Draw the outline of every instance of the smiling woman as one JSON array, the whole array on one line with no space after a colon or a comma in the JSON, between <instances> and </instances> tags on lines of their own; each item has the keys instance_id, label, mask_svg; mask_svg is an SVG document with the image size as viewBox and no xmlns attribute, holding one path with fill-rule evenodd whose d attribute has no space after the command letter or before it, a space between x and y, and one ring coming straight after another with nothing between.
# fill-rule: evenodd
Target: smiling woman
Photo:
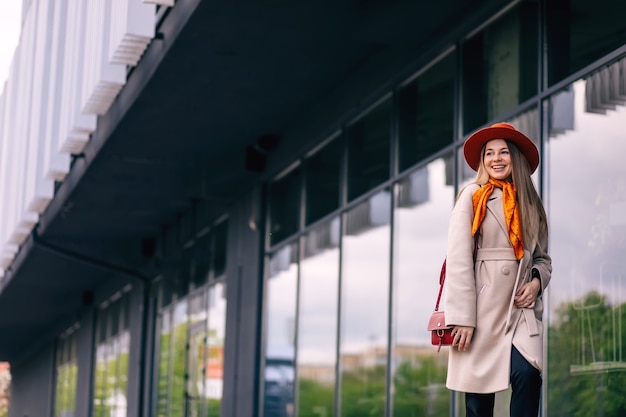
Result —
<instances>
[{"instance_id":1,"label":"smiling woman","mask_svg":"<svg viewBox=\"0 0 626 417\"><path fill-rule=\"evenodd\" d=\"M2 2L0 5L0 26L2 29L2 35L0 38L0 81L2 84L0 87L0 92L4 90L4 81L8 78L10 66L19 37L21 24L21 2Z\"/></svg>"}]
</instances>

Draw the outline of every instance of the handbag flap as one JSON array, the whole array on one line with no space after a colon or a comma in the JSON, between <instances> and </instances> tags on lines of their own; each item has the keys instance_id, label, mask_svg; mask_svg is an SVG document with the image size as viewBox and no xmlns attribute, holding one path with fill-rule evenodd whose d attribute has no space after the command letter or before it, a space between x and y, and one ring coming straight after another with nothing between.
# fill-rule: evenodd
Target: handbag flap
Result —
<instances>
[{"instance_id":1,"label":"handbag flap","mask_svg":"<svg viewBox=\"0 0 626 417\"><path fill-rule=\"evenodd\" d=\"M442 330L446 328L445 318L445 314L444 311L436 311L434 312L433 312L429 320L427 330L429 331L438 330Z\"/></svg>"}]
</instances>

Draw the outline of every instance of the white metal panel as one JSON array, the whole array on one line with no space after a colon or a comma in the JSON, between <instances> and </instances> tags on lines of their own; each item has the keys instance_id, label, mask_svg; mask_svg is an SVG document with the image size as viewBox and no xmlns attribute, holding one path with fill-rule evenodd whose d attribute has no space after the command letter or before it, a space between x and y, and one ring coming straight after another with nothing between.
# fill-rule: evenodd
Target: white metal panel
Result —
<instances>
[{"instance_id":1,"label":"white metal panel","mask_svg":"<svg viewBox=\"0 0 626 417\"><path fill-rule=\"evenodd\" d=\"M85 113L104 115L125 83L126 77L126 66L118 64L112 64L108 62L108 56L111 21L111 0L91 0L87 9L86 24L86 41L84 65L84 77L82 87L83 91L81 103L81 109Z\"/></svg>"},{"instance_id":2,"label":"white metal panel","mask_svg":"<svg viewBox=\"0 0 626 417\"><path fill-rule=\"evenodd\" d=\"M58 149L63 152L70 153L80 153L91 134L96 129L97 115L83 113L80 106L84 72L84 65L86 29L86 13L87 5L91 4L91 0L75 0L68 3L67 33L65 54L63 90L59 98L63 99Z\"/></svg>"},{"instance_id":3,"label":"white metal panel","mask_svg":"<svg viewBox=\"0 0 626 417\"><path fill-rule=\"evenodd\" d=\"M155 31L154 26L155 22L156 6L153 4L147 4L143 3L139 0L112 0L110 41L109 54L109 62L114 63L123 64L133 66L137 64L154 35Z\"/></svg>"},{"instance_id":4,"label":"white metal panel","mask_svg":"<svg viewBox=\"0 0 626 417\"><path fill-rule=\"evenodd\" d=\"M37 8L37 23L35 27L35 43L34 52L32 98L30 109L30 125L26 165L25 194L25 209L30 212L41 213L53 198L54 188L54 183L43 175L44 142L46 127L46 111L48 103L48 90L51 52L53 3L46 0L36 0L31 4L31 8Z\"/></svg>"},{"instance_id":5,"label":"white metal panel","mask_svg":"<svg viewBox=\"0 0 626 417\"><path fill-rule=\"evenodd\" d=\"M51 57L49 65L49 80L48 85L43 87L48 89L47 104L45 111L45 127L43 135L43 174L46 180L62 181L69 172L70 162L70 155L65 152L61 152L57 146L60 142L59 138L60 122L62 115L63 94L66 89L65 82L69 82L64 75L66 60L66 34L72 33L67 30L68 10L68 1L54 1L53 21L51 29Z\"/></svg>"},{"instance_id":6,"label":"white metal panel","mask_svg":"<svg viewBox=\"0 0 626 417\"><path fill-rule=\"evenodd\" d=\"M143 3L155 4L166 6L174 6L175 0L143 0Z\"/></svg>"},{"instance_id":7,"label":"white metal panel","mask_svg":"<svg viewBox=\"0 0 626 417\"><path fill-rule=\"evenodd\" d=\"M11 65L8 79L4 92L4 101L2 133L2 142L0 154L0 195L2 199L0 206L0 243L2 247L0 254L0 260L4 267L8 266L16 253L14 244L10 244L10 236L16 224L15 218L14 173L17 162L15 158L17 143L15 139L15 127L17 122L15 114L20 76L19 67L21 49L17 47L15 51Z\"/></svg>"},{"instance_id":8,"label":"white metal panel","mask_svg":"<svg viewBox=\"0 0 626 417\"><path fill-rule=\"evenodd\" d=\"M17 121L14 136L11 140L15 141L16 145L13 157L16 162L9 195L13 197L11 203L14 207L14 211L11 216L12 225L10 235L9 242L20 245L23 241L26 235L37 221L26 212L25 193L27 185L26 181L28 145L28 140L30 125L30 116L32 100L33 75L34 59L35 30L37 23L37 11L36 7L31 7L25 17L22 32L22 38L18 47L21 49L19 64L20 79L18 85L18 93L14 117Z\"/></svg>"},{"instance_id":9,"label":"white metal panel","mask_svg":"<svg viewBox=\"0 0 626 417\"><path fill-rule=\"evenodd\" d=\"M4 193L6 173L6 156L7 149L5 132L6 108L5 104L6 100L8 86L6 81L2 87L2 91L0 95L0 282L6 268L10 263L13 258L14 254L9 255L6 246L6 240L5 213L3 201L4 201Z\"/></svg>"},{"instance_id":10,"label":"white metal panel","mask_svg":"<svg viewBox=\"0 0 626 417\"><path fill-rule=\"evenodd\" d=\"M79 0L65 1L31 0L24 10L20 41L15 51L8 79L0 96L0 203L0 278L13 260L21 245L39 220L39 214L48 206L54 195L54 181L62 181L69 172L71 153L80 153L96 128L97 115L106 113L126 81L127 65L136 65L154 36L155 28L156 4L173 6L174 2L148 2L140 0Z\"/></svg>"}]
</instances>

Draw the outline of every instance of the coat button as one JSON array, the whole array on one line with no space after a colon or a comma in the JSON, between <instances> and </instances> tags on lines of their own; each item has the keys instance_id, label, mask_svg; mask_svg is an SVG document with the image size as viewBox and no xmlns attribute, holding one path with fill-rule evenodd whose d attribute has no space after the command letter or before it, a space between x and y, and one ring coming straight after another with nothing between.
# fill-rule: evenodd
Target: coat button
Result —
<instances>
[{"instance_id":1,"label":"coat button","mask_svg":"<svg viewBox=\"0 0 626 417\"><path fill-rule=\"evenodd\" d=\"M504 275L508 275L510 273L510 269L507 267L503 267L502 270L502 274Z\"/></svg>"}]
</instances>

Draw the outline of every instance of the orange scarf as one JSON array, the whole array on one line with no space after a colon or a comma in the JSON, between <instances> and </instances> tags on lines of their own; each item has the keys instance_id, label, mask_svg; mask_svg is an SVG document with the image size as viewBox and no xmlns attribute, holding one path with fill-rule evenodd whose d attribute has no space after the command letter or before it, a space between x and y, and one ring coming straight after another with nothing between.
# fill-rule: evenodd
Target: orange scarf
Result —
<instances>
[{"instance_id":1,"label":"orange scarf","mask_svg":"<svg viewBox=\"0 0 626 417\"><path fill-rule=\"evenodd\" d=\"M474 217L472 227L472 235L474 236L479 229L486 213L486 208L487 202L493 191L496 187L502 189L503 195L503 206L506 225L508 229L510 241L514 249L515 255L518 260L522 258L524 253L524 249L520 214L516 199L516 189L513 183L497 180L490 178L488 183L479 188L473 195Z\"/></svg>"}]
</instances>

